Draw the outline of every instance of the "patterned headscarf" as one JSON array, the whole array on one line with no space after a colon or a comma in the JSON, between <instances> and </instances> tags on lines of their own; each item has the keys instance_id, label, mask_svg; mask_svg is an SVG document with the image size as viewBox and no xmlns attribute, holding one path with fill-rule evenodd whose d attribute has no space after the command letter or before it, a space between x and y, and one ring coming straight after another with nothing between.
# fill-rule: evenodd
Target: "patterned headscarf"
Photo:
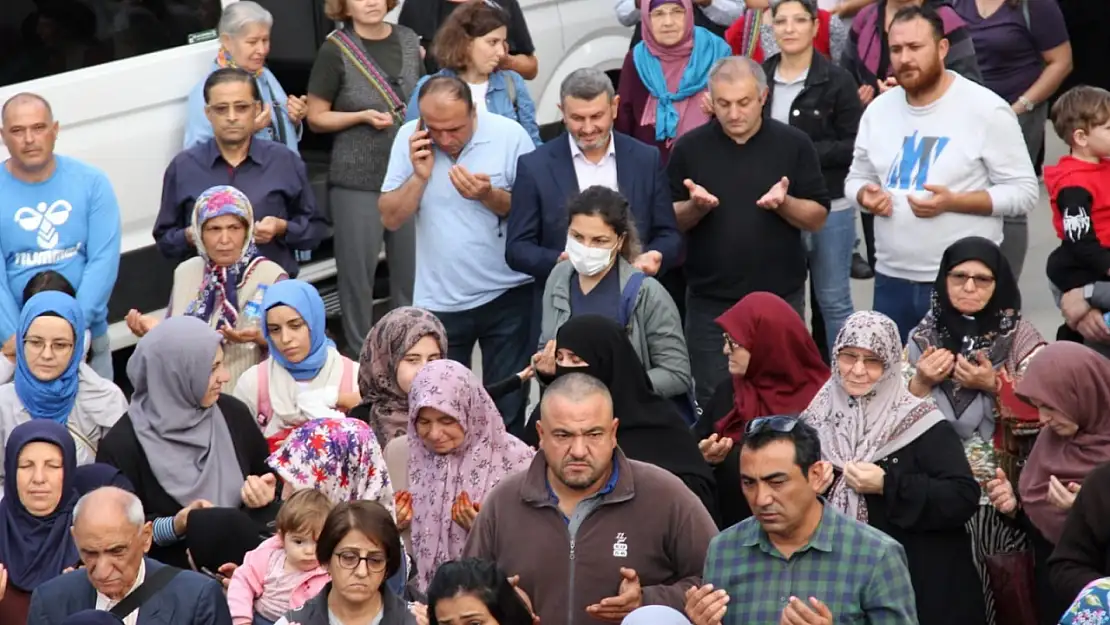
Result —
<instances>
[{"instance_id":1,"label":"patterned headscarf","mask_svg":"<svg viewBox=\"0 0 1110 625\"><path fill-rule=\"evenodd\" d=\"M201 287L196 298L186 307L185 314L210 322L214 314L218 318L216 329L235 326L239 313L238 290L247 280L256 263L262 259L254 242L254 221L253 210L249 200L241 191L231 186L222 185L209 188L198 196L195 203L191 227L198 254L206 261ZM221 266L212 261L204 246L202 234L204 224L209 220L224 215L233 215L245 221L246 234L241 255L235 263L229 266Z\"/></svg>"},{"instance_id":2,"label":"patterned headscarf","mask_svg":"<svg viewBox=\"0 0 1110 625\"><path fill-rule=\"evenodd\" d=\"M903 381L901 353L903 347L896 324L887 316L871 311L859 311L850 316L836 338L833 355L848 347L870 350L884 362L884 373L868 393L855 399L845 391L838 366L833 368L832 378L824 385L807 409L800 417L818 431L823 459L842 471L848 462L875 462L905 447L936 424L946 420L932 399L921 399L911 394ZM847 486L845 479L839 478L830 490L828 500L835 508L866 524L868 518L865 498Z\"/></svg>"},{"instance_id":3,"label":"patterned headscarf","mask_svg":"<svg viewBox=\"0 0 1110 625\"><path fill-rule=\"evenodd\" d=\"M489 492L505 477L529 466L536 451L506 432L501 415L480 381L469 369L454 361L438 360L427 365L415 377L409 396L408 431L409 451L408 468L413 507L412 536L413 548L419 574L418 586L423 592L440 564L461 557L468 533L451 520L451 509L460 493L465 491L472 502L481 503ZM416 432L415 423L421 408L432 408L457 419L464 432L464 440L455 450L439 456L426 447Z\"/></svg>"},{"instance_id":4,"label":"patterned headscarf","mask_svg":"<svg viewBox=\"0 0 1110 625\"><path fill-rule=\"evenodd\" d=\"M425 336L434 336L443 355L447 355L448 345L446 331L441 322L431 312L413 307L402 307L393 310L381 318L370 330L360 356L359 369L359 388L363 404L371 406L370 423L382 447L391 440L406 433L408 418L408 398L397 382L397 368L406 353L411 349Z\"/></svg>"},{"instance_id":5,"label":"patterned headscarf","mask_svg":"<svg viewBox=\"0 0 1110 625\"><path fill-rule=\"evenodd\" d=\"M1110 623L1110 577L1104 577L1091 582L1082 590L1070 607L1059 620L1059 625L1102 625Z\"/></svg>"},{"instance_id":6,"label":"patterned headscarf","mask_svg":"<svg viewBox=\"0 0 1110 625\"><path fill-rule=\"evenodd\" d=\"M284 480L298 490L311 488L324 493L333 504L359 500L377 501L394 513L393 491L382 452L369 426L358 419L318 419L307 422L294 430L279 449L267 459L267 463Z\"/></svg>"}]
</instances>

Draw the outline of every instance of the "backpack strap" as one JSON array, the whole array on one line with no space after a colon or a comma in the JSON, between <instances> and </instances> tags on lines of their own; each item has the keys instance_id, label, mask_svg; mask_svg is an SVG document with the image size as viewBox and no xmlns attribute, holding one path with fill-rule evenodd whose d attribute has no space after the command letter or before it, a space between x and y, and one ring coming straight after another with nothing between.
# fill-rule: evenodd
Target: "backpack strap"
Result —
<instances>
[{"instance_id":1,"label":"backpack strap","mask_svg":"<svg viewBox=\"0 0 1110 625\"><path fill-rule=\"evenodd\" d=\"M137 610L151 598L168 585L183 570L170 566L164 566L146 577L143 583L108 612L114 616L122 620Z\"/></svg>"},{"instance_id":2,"label":"backpack strap","mask_svg":"<svg viewBox=\"0 0 1110 625\"><path fill-rule=\"evenodd\" d=\"M353 379L354 364L352 360L342 356L342 378L338 389L340 394L352 393L354 384Z\"/></svg>"},{"instance_id":3,"label":"backpack strap","mask_svg":"<svg viewBox=\"0 0 1110 625\"><path fill-rule=\"evenodd\" d=\"M645 274L639 271L634 271L622 291L619 311L617 321L622 327L627 328L631 320L638 298L639 292L645 278Z\"/></svg>"},{"instance_id":4,"label":"backpack strap","mask_svg":"<svg viewBox=\"0 0 1110 625\"><path fill-rule=\"evenodd\" d=\"M1021 8L1024 21L1027 30L1031 30L1031 21L1029 5L1029 0L1021 0Z\"/></svg>"},{"instance_id":5,"label":"backpack strap","mask_svg":"<svg viewBox=\"0 0 1110 625\"><path fill-rule=\"evenodd\" d=\"M258 364L258 391L257 396L258 416L257 420L263 428L268 424L272 417L272 408L269 385L269 358Z\"/></svg>"}]
</instances>

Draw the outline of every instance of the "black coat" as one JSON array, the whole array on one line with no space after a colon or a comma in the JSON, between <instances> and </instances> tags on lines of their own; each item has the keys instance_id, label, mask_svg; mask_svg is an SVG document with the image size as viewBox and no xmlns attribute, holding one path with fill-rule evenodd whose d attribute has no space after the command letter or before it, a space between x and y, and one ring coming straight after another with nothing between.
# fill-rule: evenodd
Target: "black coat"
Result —
<instances>
[{"instance_id":1,"label":"black coat","mask_svg":"<svg viewBox=\"0 0 1110 625\"><path fill-rule=\"evenodd\" d=\"M1110 575L1110 464L1103 464L1088 474L1068 516L1059 540L1048 560L1048 575L1058 604L1073 600L1088 583Z\"/></svg>"},{"instance_id":2,"label":"black coat","mask_svg":"<svg viewBox=\"0 0 1110 625\"><path fill-rule=\"evenodd\" d=\"M971 539L965 525L979 507L980 486L973 476L960 439L951 425L945 421L935 425L908 445L875 463L885 471L883 494L866 496L869 524L899 541L905 550L915 594L920 625L982 625L985 621L985 606L981 580L973 562Z\"/></svg>"}]
</instances>

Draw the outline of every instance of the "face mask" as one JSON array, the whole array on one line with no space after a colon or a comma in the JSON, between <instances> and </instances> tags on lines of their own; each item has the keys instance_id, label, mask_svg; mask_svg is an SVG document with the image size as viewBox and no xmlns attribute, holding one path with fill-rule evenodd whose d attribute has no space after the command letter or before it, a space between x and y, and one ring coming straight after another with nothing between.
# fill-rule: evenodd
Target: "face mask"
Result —
<instances>
[{"instance_id":1,"label":"face mask","mask_svg":"<svg viewBox=\"0 0 1110 625\"><path fill-rule=\"evenodd\" d=\"M574 269L580 274L588 276L594 276L607 268L611 261L614 249L610 248L595 248L589 247L569 237L567 238L566 251Z\"/></svg>"}]
</instances>

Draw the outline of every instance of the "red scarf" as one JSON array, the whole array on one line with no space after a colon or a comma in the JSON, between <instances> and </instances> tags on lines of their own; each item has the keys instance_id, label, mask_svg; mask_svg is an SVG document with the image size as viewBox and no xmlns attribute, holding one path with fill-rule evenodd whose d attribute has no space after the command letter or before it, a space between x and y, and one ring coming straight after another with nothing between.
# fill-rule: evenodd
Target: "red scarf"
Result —
<instances>
[{"instance_id":1,"label":"red scarf","mask_svg":"<svg viewBox=\"0 0 1110 625\"><path fill-rule=\"evenodd\" d=\"M796 311L780 297L767 292L756 292L748 295L718 318L717 322L736 344L748 350L751 355L746 373L742 376L732 376L734 406L728 414L716 423L716 431L738 442L742 440L747 423L758 417L799 413L806 408L831 375L831 370L822 360L817 347Z\"/></svg>"}]
</instances>

